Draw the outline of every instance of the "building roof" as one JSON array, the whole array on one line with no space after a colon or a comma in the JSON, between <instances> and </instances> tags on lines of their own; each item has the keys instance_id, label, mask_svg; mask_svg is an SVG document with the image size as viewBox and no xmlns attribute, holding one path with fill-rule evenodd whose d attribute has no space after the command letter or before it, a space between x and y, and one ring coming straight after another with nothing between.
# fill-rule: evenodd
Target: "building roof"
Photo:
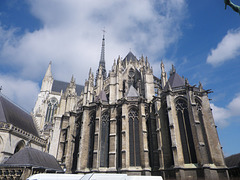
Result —
<instances>
[{"instance_id":1,"label":"building roof","mask_svg":"<svg viewBox=\"0 0 240 180\"><path fill-rule=\"evenodd\" d=\"M102 90L98 96L97 97L96 101L108 102L108 101L105 91Z\"/></svg>"},{"instance_id":2,"label":"building roof","mask_svg":"<svg viewBox=\"0 0 240 180\"><path fill-rule=\"evenodd\" d=\"M4 163L2 166L12 166L17 167L15 166L28 167L34 167L41 168L58 171L63 171L56 159L51 155L47 153L34 149L30 147L25 147L27 148L22 149L12 156L6 161Z\"/></svg>"},{"instance_id":3,"label":"building roof","mask_svg":"<svg viewBox=\"0 0 240 180\"><path fill-rule=\"evenodd\" d=\"M135 88L131 85L127 93L127 97L139 97L139 94Z\"/></svg>"},{"instance_id":4,"label":"building roof","mask_svg":"<svg viewBox=\"0 0 240 180\"><path fill-rule=\"evenodd\" d=\"M185 86L185 83L183 78L181 77L180 76L178 73L174 72L169 78L168 81L172 89L173 88Z\"/></svg>"},{"instance_id":5,"label":"building roof","mask_svg":"<svg viewBox=\"0 0 240 180\"><path fill-rule=\"evenodd\" d=\"M60 93L62 89L64 93L65 92L70 83L56 80L54 80L53 83L52 87L52 91L57 92L59 92ZM76 85L76 91L78 96L80 96L82 91L83 91L84 87L85 86L80 85Z\"/></svg>"},{"instance_id":6,"label":"building roof","mask_svg":"<svg viewBox=\"0 0 240 180\"><path fill-rule=\"evenodd\" d=\"M35 136L39 137L38 132L35 125L31 115L26 112L19 107L8 100L0 94L0 122L10 123L11 124L25 131L34 135Z\"/></svg>"},{"instance_id":7,"label":"building roof","mask_svg":"<svg viewBox=\"0 0 240 180\"><path fill-rule=\"evenodd\" d=\"M130 51L124 59L123 61L125 61L129 62L130 60L134 61L138 61L135 55L132 55L134 54Z\"/></svg>"},{"instance_id":8,"label":"building roof","mask_svg":"<svg viewBox=\"0 0 240 180\"><path fill-rule=\"evenodd\" d=\"M235 154L225 158L225 162L227 167L231 168L232 167L240 167L240 153L236 154Z\"/></svg>"}]
</instances>

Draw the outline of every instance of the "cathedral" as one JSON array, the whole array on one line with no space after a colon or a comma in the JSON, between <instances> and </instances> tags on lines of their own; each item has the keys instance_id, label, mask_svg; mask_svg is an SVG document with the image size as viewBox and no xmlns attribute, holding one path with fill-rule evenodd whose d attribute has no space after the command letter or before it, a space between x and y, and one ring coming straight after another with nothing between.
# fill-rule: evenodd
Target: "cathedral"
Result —
<instances>
[{"instance_id":1,"label":"cathedral","mask_svg":"<svg viewBox=\"0 0 240 180\"><path fill-rule=\"evenodd\" d=\"M203 88L201 83L197 86L190 85L188 81L179 75L173 65L168 79L163 62L161 62L161 73L157 77L153 75L153 70L147 58L143 57L138 58L130 51L125 58L117 57L107 75L105 67L105 39L103 35L100 61L96 75L90 70L84 86L76 84L74 77L68 83L54 79L51 69L52 63L50 63L42 82L41 90L34 108L33 115L42 138L47 139L46 151L54 156L67 173L87 173L91 172L102 173L125 173L131 175L159 175L166 179L228 179L228 173L209 102L208 95L210 91Z\"/></svg>"}]
</instances>

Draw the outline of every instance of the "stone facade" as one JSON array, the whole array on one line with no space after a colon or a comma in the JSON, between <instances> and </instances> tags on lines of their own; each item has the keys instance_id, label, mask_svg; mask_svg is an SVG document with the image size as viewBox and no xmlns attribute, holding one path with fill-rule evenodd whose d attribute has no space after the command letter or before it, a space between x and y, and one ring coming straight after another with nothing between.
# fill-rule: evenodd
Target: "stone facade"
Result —
<instances>
[{"instance_id":1,"label":"stone facade","mask_svg":"<svg viewBox=\"0 0 240 180\"><path fill-rule=\"evenodd\" d=\"M132 175L161 175L165 179L228 179L228 175L224 161L223 155L212 113L209 103L208 95L209 91L204 90L200 83L198 87L189 85L187 80L179 76L173 66L168 80L163 63L161 63L161 78L154 77L153 71L147 58L142 57L138 60L130 51L124 59L118 58L113 64L112 68L106 77L104 53L105 39L103 38L101 58L95 79L91 69L81 94L77 93L75 81L73 77L67 88L57 93L53 89L53 78L50 64L43 81L41 91L34 109L34 113L43 136L48 139L48 152L55 156L68 173L86 173L90 172L125 173ZM53 97L56 106L51 106L51 115L47 111L48 105Z\"/></svg>"},{"instance_id":2,"label":"stone facade","mask_svg":"<svg viewBox=\"0 0 240 180\"><path fill-rule=\"evenodd\" d=\"M36 129L34 121L31 116L31 115L27 113L20 108L9 100L3 95L0 92L0 164L5 162L7 159L20 150L27 146L40 150L44 151L46 146L46 140L42 138L39 136L37 128Z\"/></svg>"}]
</instances>

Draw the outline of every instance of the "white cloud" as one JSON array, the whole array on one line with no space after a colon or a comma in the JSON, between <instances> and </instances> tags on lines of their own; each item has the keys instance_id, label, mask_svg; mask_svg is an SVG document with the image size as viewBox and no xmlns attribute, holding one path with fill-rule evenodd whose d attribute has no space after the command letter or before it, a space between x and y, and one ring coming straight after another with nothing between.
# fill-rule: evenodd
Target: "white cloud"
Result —
<instances>
[{"instance_id":1,"label":"white cloud","mask_svg":"<svg viewBox=\"0 0 240 180\"><path fill-rule=\"evenodd\" d=\"M227 126L229 124L227 120L231 115L230 116L230 111L227 109L220 107L218 107L211 103L210 105L212 109L213 115L215 122L218 126L222 128Z\"/></svg>"},{"instance_id":2,"label":"white cloud","mask_svg":"<svg viewBox=\"0 0 240 180\"><path fill-rule=\"evenodd\" d=\"M163 57L165 51L168 46L177 41L181 34L180 29L180 23L184 15L183 9L185 4L184 0L157 1L133 0L119 0L113 1L107 0L101 1L95 0L91 1L83 0L70 0L66 1L60 0L43 0L39 1L29 1L31 8L31 12L43 23L43 28L32 32L26 32L20 39L15 36L11 37L11 41L6 40L4 46L0 52L0 57L6 63L19 67L18 72L21 77L26 78L30 78L33 80L38 80L42 78L47 64L51 59L53 63L55 78L69 81L73 73L79 83L83 83L85 78L87 78L88 71L91 66L95 71L100 57L101 43L101 29L106 26L106 57L107 69L110 69L114 59L120 55L124 58L127 54L130 48L137 57L143 55L148 56L150 61L156 61L156 57L161 53Z\"/></svg>"},{"instance_id":3,"label":"white cloud","mask_svg":"<svg viewBox=\"0 0 240 180\"><path fill-rule=\"evenodd\" d=\"M59 80L70 81L72 74L76 79L77 83L83 84L88 75L89 68L92 67L93 71L96 71L100 57L102 34L101 30L106 27L106 69L110 69L115 58L119 55L124 58L131 48L132 52L138 57L142 55L147 56L149 60L153 65L162 59L155 59L158 57L163 57L166 50L169 46L177 41L181 35L180 25L185 15L185 0L174 0L162 1L153 0L149 1L143 0L101 0L103 1L95 0L50 0L43 0L39 1L27 1L30 5L32 14L41 21L42 25L39 29L19 35L18 28L8 29L3 29L4 25L0 26L0 64L15 70L13 75L19 77L18 81L32 88L21 88L26 91L23 97L26 98L27 93L32 98L36 98L36 89L34 81L40 81L43 77L47 68L49 61L53 62L52 66L54 78ZM4 83L5 93L16 102L24 106L25 102L19 100L24 92L19 92L15 90L16 86ZM14 82L14 77L8 79L6 75L5 79ZM160 67L157 65L156 72L160 72Z\"/></svg>"},{"instance_id":4,"label":"white cloud","mask_svg":"<svg viewBox=\"0 0 240 180\"><path fill-rule=\"evenodd\" d=\"M216 49L212 49L210 54L209 54L207 58L207 62L215 66L216 65L218 65L226 61L233 59L238 56L240 55L240 29L235 29L237 30L232 30L228 31L227 35L223 38L221 42L218 44Z\"/></svg>"},{"instance_id":5,"label":"white cloud","mask_svg":"<svg viewBox=\"0 0 240 180\"><path fill-rule=\"evenodd\" d=\"M234 117L239 117L240 115L239 106L240 108L240 94L237 94L235 98L224 108L225 107L219 107L215 105L212 102L210 105L213 110L213 114L216 124L221 127L225 127L231 123L231 119Z\"/></svg>"},{"instance_id":6,"label":"white cloud","mask_svg":"<svg viewBox=\"0 0 240 180\"><path fill-rule=\"evenodd\" d=\"M37 83L34 82L29 80L24 80L20 78L17 78L0 74L0 86L2 86L2 94L4 95L19 106L26 110L26 111L31 112L38 94L40 90Z\"/></svg>"},{"instance_id":7,"label":"white cloud","mask_svg":"<svg viewBox=\"0 0 240 180\"><path fill-rule=\"evenodd\" d=\"M240 116L240 94L237 94L235 98L231 101L227 107L229 108L227 109L230 109L233 116Z\"/></svg>"}]
</instances>

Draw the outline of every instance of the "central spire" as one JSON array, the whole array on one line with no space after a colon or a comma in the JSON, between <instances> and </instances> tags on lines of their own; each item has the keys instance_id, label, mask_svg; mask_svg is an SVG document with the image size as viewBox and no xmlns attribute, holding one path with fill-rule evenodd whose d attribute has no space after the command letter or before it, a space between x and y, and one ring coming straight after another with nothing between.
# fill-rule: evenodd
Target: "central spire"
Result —
<instances>
[{"instance_id":1,"label":"central spire","mask_svg":"<svg viewBox=\"0 0 240 180\"><path fill-rule=\"evenodd\" d=\"M104 81L106 79L106 75L105 62L105 30L103 30L103 37L102 42L101 55L99 63L99 65L96 75L96 83L97 81L97 80L99 77L100 76L104 77L103 78ZM99 74L99 70L101 66L102 68L101 74Z\"/></svg>"},{"instance_id":2,"label":"central spire","mask_svg":"<svg viewBox=\"0 0 240 180\"><path fill-rule=\"evenodd\" d=\"M99 65L104 65L105 68L105 30L103 30L103 35L102 44L101 55Z\"/></svg>"}]
</instances>

